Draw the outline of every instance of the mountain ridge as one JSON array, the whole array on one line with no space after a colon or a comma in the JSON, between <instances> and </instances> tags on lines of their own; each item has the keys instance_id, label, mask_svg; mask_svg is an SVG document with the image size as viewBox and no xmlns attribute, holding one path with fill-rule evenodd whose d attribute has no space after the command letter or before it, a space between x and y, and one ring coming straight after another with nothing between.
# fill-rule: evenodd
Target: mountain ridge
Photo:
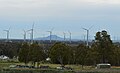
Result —
<instances>
[{"instance_id":1,"label":"mountain ridge","mask_svg":"<svg viewBox=\"0 0 120 73\"><path fill-rule=\"evenodd\" d=\"M51 40L64 41L64 38L61 37L56 35L51 35ZM50 36L45 36L47 37L40 37L33 39L36 40L44 40L42 41L46 40L50 40ZM79 39L73 39L70 41L79 41ZM70 39L71 38L66 38L66 41L69 41Z\"/></svg>"}]
</instances>

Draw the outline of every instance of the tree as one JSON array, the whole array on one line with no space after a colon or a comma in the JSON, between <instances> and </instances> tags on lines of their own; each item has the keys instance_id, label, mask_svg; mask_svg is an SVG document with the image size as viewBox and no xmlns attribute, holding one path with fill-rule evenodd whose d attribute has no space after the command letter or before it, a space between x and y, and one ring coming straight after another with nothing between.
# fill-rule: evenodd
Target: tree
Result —
<instances>
[{"instance_id":1,"label":"tree","mask_svg":"<svg viewBox=\"0 0 120 73\"><path fill-rule=\"evenodd\" d=\"M86 61L88 62L85 62L89 65L94 65L95 66L98 62L99 64L99 59L100 59L98 50L96 44L97 43L94 43L90 46L92 47L88 49L90 50L87 51L87 60Z\"/></svg>"},{"instance_id":2,"label":"tree","mask_svg":"<svg viewBox=\"0 0 120 73\"><path fill-rule=\"evenodd\" d=\"M120 64L120 56L119 58L120 54L120 46L116 45L114 45L114 51L113 49L114 55L113 53L111 57L112 59L112 64L115 65L119 66Z\"/></svg>"},{"instance_id":3,"label":"tree","mask_svg":"<svg viewBox=\"0 0 120 73\"><path fill-rule=\"evenodd\" d=\"M49 55L51 59L52 62L54 63L58 63L62 65L63 66L69 63L70 61L69 62L70 58L71 53L70 55L70 50L68 46L66 44L58 42L59 43L56 43L51 47Z\"/></svg>"},{"instance_id":4,"label":"tree","mask_svg":"<svg viewBox=\"0 0 120 73\"><path fill-rule=\"evenodd\" d=\"M21 43L7 42L3 42L1 43L0 44L0 55L4 55L9 57L11 60L13 57L17 57L18 56L18 52L21 47Z\"/></svg>"},{"instance_id":5,"label":"tree","mask_svg":"<svg viewBox=\"0 0 120 73\"><path fill-rule=\"evenodd\" d=\"M95 38L95 44L97 45L94 45L98 47L96 47L98 52L101 59L102 64L103 63L107 63L106 62L108 63L110 61L111 57L110 57L112 53L113 55L113 45L112 41L110 37L110 35L108 35L107 31L103 30L102 32L97 32Z\"/></svg>"},{"instance_id":6,"label":"tree","mask_svg":"<svg viewBox=\"0 0 120 73\"><path fill-rule=\"evenodd\" d=\"M75 62L78 64L81 64L83 68L83 64L84 66L86 61L87 56L87 52L88 50L87 46L83 45L85 44L81 44L78 46L77 47L74 51Z\"/></svg>"},{"instance_id":7,"label":"tree","mask_svg":"<svg viewBox=\"0 0 120 73\"><path fill-rule=\"evenodd\" d=\"M28 60L29 56L29 45L26 43L24 43L21 48L19 52L19 56L18 60L21 62L24 62L26 65L29 61L29 58Z\"/></svg>"},{"instance_id":8,"label":"tree","mask_svg":"<svg viewBox=\"0 0 120 73\"><path fill-rule=\"evenodd\" d=\"M39 66L39 62L46 59L45 54L41 46L39 45L37 44L39 43L34 43L30 45L29 56L29 61L33 62L33 63L35 67L35 63L37 63L37 66Z\"/></svg>"}]
</instances>

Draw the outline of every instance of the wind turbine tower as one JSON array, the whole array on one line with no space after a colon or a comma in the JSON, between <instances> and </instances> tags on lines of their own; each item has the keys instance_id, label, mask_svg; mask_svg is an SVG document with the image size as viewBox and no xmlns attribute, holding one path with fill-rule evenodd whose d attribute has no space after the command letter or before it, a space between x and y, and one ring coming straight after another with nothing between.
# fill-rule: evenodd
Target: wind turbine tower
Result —
<instances>
[{"instance_id":1,"label":"wind turbine tower","mask_svg":"<svg viewBox=\"0 0 120 73\"><path fill-rule=\"evenodd\" d=\"M49 32L50 36L50 44L52 41L52 32L54 28L53 27L50 31L46 31Z\"/></svg>"},{"instance_id":2,"label":"wind turbine tower","mask_svg":"<svg viewBox=\"0 0 120 73\"><path fill-rule=\"evenodd\" d=\"M69 31L68 31L70 35L69 43L70 42L71 44L71 37L72 33Z\"/></svg>"},{"instance_id":3,"label":"wind turbine tower","mask_svg":"<svg viewBox=\"0 0 120 73\"><path fill-rule=\"evenodd\" d=\"M31 38L31 43L33 43L33 39L34 33L34 21L32 27L30 30L27 30L31 32L30 35L31 33L30 38L31 36L30 40Z\"/></svg>"},{"instance_id":4,"label":"wind turbine tower","mask_svg":"<svg viewBox=\"0 0 120 73\"><path fill-rule=\"evenodd\" d=\"M5 36L7 36L6 39L7 37L6 41L9 42L9 36L10 28L7 30L3 30L5 31L7 35Z\"/></svg>"},{"instance_id":5,"label":"wind turbine tower","mask_svg":"<svg viewBox=\"0 0 120 73\"><path fill-rule=\"evenodd\" d=\"M51 44L52 32L52 31L46 31L50 33L50 42Z\"/></svg>"},{"instance_id":6,"label":"wind turbine tower","mask_svg":"<svg viewBox=\"0 0 120 73\"><path fill-rule=\"evenodd\" d=\"M64 37L64 41L66 41L66 34L67 33L63 32Z\"/></svg>"},{"instance_id":7,"label":"wind turbine tower","mask_svg":"<svg viewBox=\"0 0 120 73\"><path fill-rule=\"evenodd\" d=\"M89 30L85 28L82 28L87 31L87 46L89 46L89 43L88 39L89 35Z\"/></svg>"},{"instance_id":8,"label":"wind turbine tower","mask_svg":"<svg viewBox=\"0 0 120 73\"><path fill-rule=\"evenodd\" d=\"M24 32L23 36L24 34L24 42L26 42L26 32L27 31L23 30Z\"/></svg>"},{"instance_id":9,"label":"wind turbine tower","mask_svg":"<svg viewBox=\"0 0 120 73\"><path fill-rule=\"evenodd\" d=\"M83 28L82 29L87 31L87 45L85 46L89 46L89 30L93 27L92 25L89 29Z\"/></svg>"},{"instance_id":10,"label":"wind turbine tower","mask_svg":"<svg viewBox=\"0 0 120 73\"><path fill-rule=\"evenodd\" d=\"M34 32L34 23L33 23L31 31L31 41L33 44L33 40Z\"/></svg>"}]
</instances>

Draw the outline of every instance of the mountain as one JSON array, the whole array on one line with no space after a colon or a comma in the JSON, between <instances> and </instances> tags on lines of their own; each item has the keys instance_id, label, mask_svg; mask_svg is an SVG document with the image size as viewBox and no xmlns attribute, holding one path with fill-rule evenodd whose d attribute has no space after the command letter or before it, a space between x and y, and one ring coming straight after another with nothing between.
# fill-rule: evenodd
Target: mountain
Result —
<instances>
[{"instance_id":1,"label":"mountain","mask_svg":"<svg viewBox=\"0 0 120 73\"><path fill-rule=\"evenodd\" d=\"M54 40L56 40L63 41L64 39L56 35L51 35L51 39ZM46 36L48 37L37 38L34 40L50 40L50 36Z\"/></svg>"},{"instance_id":2,"label":"mountain","mask_svg":"<svg viewBox=\"0 0 120 73\"><path fill-rule=\"evenodd\" d=\"M51 35L51 40L65 41L63 40L65 39L56 35ZM42 41L46 40L50 40L50 36L45 37L36 38L33 40L44 40ZM72 39L72 41L81 41L78 39ZM71 39L67 38L66 37L66 41L69 41Z\"/></svg>"}]
</instances>

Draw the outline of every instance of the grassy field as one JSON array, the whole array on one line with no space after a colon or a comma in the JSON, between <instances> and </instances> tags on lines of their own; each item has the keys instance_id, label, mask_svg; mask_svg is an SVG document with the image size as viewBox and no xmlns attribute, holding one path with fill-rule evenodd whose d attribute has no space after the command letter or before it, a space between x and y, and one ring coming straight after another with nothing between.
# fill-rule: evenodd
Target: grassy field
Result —
<instances>
[{"instance_id":1,"label":"grassy field","mask_svg":"<svg viewBox=\"0 0 120 73\"><path fill-rule=\"evenodd\" d=\"M84 66L84 67L83 69L81 65L66 65L66 67L70 67L74 70L73 71L65 70L58 70L55 68L61 65L59 64L40 64L40 66L48 66L51 68L49 69L27 69L21 68L23 69L17 68L19 69L15 68L16 69L12 68L9 68L10 65L24 65L24 63L14 62L6 62L0 61L0 73L76 73L74 72L79 73L120 73L120 67L112 66L112 68L110 69L95 69L95 67L91 66Z\"/></svg>"},{"instance_id":2,"label":"grassy field","mask_svg":"<svg viewBox=\"0 0 120 73\"><path fill-rule=\"evenodd\" d=\"M22 68L22 69L17 68L13 69L15 68L9 68L10 65L24 65L24 63L19 63L15 62L17 63L13 62L0 62L0 70L6 70L3 72L7 72L6 71L9 73L9 72L10 70L11 72L10 73L13 73L15 72L13 71L17 71L15 73L19 73L19 72L22 73L75 73L75 71L81 71L82 69L80 65L66 65L66 67L69 67L73 69L73 71L67 70L58 70L55 68L62 65L58 64L40 64L40 66L48 66L51 68L46 70L42 69L26 69ZM91 67L86 66L83 68L89 70ZM0 73L4 73L2 72L0 72Z\"/></svg>"},{"instance_id":3,"label":"grassy field","mask_svg":"<svg viewBox=\"0 0 120 73\"><path fill-rule=\"evenodd\" d=\"M66 65L66 67L69 67L76 71L83 70L86 70L95 69L91 66L84 66L84 68L82 70L82 66L80 65ZM4 62L0 62L0 69L9 68L10 65L24 65L24 63L12 63ZM53 69L55 69L57 67L62 66L59 64L40 64L40 66L48 66Z\"/></svg>"}]
</instances>

